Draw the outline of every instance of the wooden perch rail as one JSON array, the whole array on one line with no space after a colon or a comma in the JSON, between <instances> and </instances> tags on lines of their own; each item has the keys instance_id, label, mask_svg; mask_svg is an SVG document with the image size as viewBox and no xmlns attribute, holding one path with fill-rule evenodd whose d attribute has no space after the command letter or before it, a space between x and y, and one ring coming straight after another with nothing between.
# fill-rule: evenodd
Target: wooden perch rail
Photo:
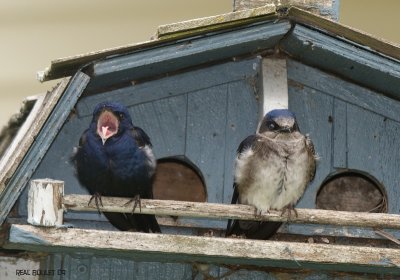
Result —
<instances>
[{"instance_id":1,"label":"wooden perch rail","mask_svg":"<svg viewBox=\"0 0 400 280\"><path fill-rule=\"evenodd\" d=\"M281 211L272 211L258 215L253 206L209 203L189 202L165 200L157 200L141 199L141 214L153 214L161 216L174 216L200 218L223 219L236 219L260 221L288 221L287 215L281 215ZM311 209L297 209L298 216L292 214L289 222L296 223L324 224L378 228L385 228L400 229L400 215L390 214L336 211ZM91 196L85 195L65 195L62 199L63 206L66 210L81 211L97 211L94 200L88 205ZM131 213L133 208L133 202L126 198L108 197L102 197L103 206L100 206L100 210L106 212L114 212ZM138 206L134 212L138 214L140 210Z\"/></svg>"},{"instance_id":2,"label":"wooden perch rail","mask_svg":"<svg viewBox=\"0 0 400 280\"><path fill-rule=\"evenodd\" d=\"M42 227L12 224L4 244L3 248L53 253L74 253L78 251L115 257L133 258L142 261L209 263L227 265L248 265L262 267L275 267L358 272L367 273L387 273L391 275L400 275L400 255L398 249L289 242L250 240L243 239L180 235L113 231L71 228L58 226L57 213L62 210L85 211L98 211L93 199L89 206L90 195L63 195L63 186L57 182L48 179L32 181L31 199L28 200L28 215ZM287 216L277 211L256 215L255 207L244 205L237 205L141 199L141 209L142 214L168 215L201 218L287 221ZM302 223L311 223L384 228L400 228L400 215L394 215L371 213L360 213L307 209L297 209L299 216L292 215L291 222ZM128 198L102 197L101 211L131 213L134 204ZM46 210L41 206L49 202ZM50 213L48 217L44 217L46 211ZM56 190L53 185L59 186ZM138 206L135 212L140 211Z\"/></svg>"}]
</instances>

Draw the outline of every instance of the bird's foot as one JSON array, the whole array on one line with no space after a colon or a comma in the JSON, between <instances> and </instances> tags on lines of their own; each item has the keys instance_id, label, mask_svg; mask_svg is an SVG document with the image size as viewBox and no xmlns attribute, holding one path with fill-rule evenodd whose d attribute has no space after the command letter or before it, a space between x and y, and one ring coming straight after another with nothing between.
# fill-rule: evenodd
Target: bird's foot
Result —
<instances>
[{"instance_id":1,"label":"bird's foot","mask_svg":"<svg viewBox=\"0 0 400 280\"><path fill-rule=\"evenodd\" d=\"M94 198L95 202L95 204L99 214L100 215L101 213L99 205L102 207L103 207L102 199L100 193L97 192L93 194L88 203L88 207Z\"/></svg>"},{"instance_id":2,"label":"bird's foot","mask_svg":"<svg viewBox=\"0 0 400 280\"><path fill-rule=\"evenodd\" d=\"M134 214L135 210L138 204L139 206L139 212L141 212L141 204L140 195L138 194L136 195L126 203L125 202L125 206L132 202L134 202L134 205L132 210L132 214Z\"/></svg>"},{"instance_id":3,"label":"bird's foot","mask_svg":"<svg viewBox=\"0 0 400 280\"><path fill-rule=\"evenodd\" d=\"M280 216L284 216L282 215L286 213L284 212L288 212L288 221L290 221L292 216L292 210L295 214L296 218L298 217L298 213L296 209L295 209L293 205L292 206L291 204L286 206L280 211L282 211Z\"/></svg>"},{"instance_id":4,"label":"bird's foot","mask_svg":"<svg viewBox=\"0 0 400 280\"><path fill-rule=\"evenodd\" d=\"M255 214L255 218L261 218L261 216L267 213L269 214L270 213L269 210L265 210L257 209L256 207L255 211L254 216Z\"/></svg>"}]
</instances>

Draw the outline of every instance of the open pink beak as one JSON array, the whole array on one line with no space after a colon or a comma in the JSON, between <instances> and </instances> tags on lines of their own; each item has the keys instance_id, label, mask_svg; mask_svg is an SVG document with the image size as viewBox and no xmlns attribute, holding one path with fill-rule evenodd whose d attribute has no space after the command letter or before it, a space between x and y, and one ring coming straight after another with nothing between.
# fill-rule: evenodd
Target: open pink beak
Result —
<instances>
[{"instance_id":1,"label":"open pink beak","mask_svg":"<svg viewBox=\"0 0 400 280\"><path fill-rule=\"evenodd\" d=\"M107 139L108 139L114 135L118 132L119 122L118 118L110 111L106 110L101 113L97 122L97 134L99 135L102 140L103 145L104 145Z\"/></svg>"}]
</instances>

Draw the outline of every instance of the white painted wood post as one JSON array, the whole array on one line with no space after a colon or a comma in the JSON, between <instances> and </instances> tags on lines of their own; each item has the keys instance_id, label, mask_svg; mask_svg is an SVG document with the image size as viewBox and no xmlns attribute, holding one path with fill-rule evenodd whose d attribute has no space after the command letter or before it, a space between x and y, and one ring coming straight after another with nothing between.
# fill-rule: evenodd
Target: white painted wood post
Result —
<instances>
[{"instance_id":1,"label":"white painted wood post","mask_svg":"<svg viewBox=\"0 0 400 280\"><path fill-rule=\"evenodd\" d=\"M266 113L274 109L288 109L288 91L287 72L286 59L276 58L263 58L261 71L262 75L262 92L260 106L261 107L259 111L260 113L259 119L262 120Z\"/></svg>"},{"instance_id":2,"label":"white painted wood post","mask_svg":"<svg viewBox=\"0 0 400 280\"><path fill-rule=\"evenodd\" d=\"M64 194L64 182L56 180L48 179L36 179L31 181L31 183L28 195L28 223L33 225L50 227L55 226L61 226L63 223L63 217L62 198Z\"/></svg>"}]
</instances>

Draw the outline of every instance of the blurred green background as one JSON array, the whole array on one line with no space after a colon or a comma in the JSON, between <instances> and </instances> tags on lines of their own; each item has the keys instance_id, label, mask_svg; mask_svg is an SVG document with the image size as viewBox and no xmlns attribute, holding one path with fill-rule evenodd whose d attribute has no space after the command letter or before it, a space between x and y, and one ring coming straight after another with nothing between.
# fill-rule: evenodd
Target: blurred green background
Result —
<instances>
[{"instance_id":1,"label":"blurred green background","mask_svg":"<svg viewBox=\"0 0 400 280\"><path fill-rule=\"evenodd\" d=\"M6 123L11 115L19 110L21 102L26 96L39 94L51 89L56 82L52 81L41 84L36 79L37 71L45 69L53 59L70 56L102 49L149 40L159 25L230 12L233 5L233 0L205 0L199 1L177 0L162 1L158 0L135 1L75 0L65 1L43 0L26 0L12 1L0 0L0 58L1 64L0 71L0 128ZM400 33L397 29L400 25L398 13L400 6L400 0L383 0L379 1L365 0L340 0L340 7L339 22L353 27L400 45Z\"/></svg>"}]
</instances>

